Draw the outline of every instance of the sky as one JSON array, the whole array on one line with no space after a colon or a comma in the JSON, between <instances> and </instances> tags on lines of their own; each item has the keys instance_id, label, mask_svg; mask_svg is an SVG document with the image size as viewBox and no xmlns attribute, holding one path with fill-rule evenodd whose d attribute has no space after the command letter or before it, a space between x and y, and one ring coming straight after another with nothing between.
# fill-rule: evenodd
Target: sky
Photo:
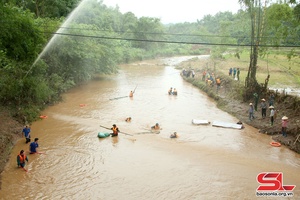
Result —
<instances>
[{"instance_id":1,"label":"sky","mask_svg":"<svg viewBox=\"0 0 300 200\"><path fill-rule=\"evenodd\" d=\"M198 18L200 21L204 16L209 14L214 15L219 12L231 11L232 13L236 13L241 7L237 0L103 0L103 4L109 6L114 7L118 4L120 12L125 13L130 11L140 18L141 16L160 18L162 23L166 24L171 23L196 22Z\"/></svg>"}]
</instances>

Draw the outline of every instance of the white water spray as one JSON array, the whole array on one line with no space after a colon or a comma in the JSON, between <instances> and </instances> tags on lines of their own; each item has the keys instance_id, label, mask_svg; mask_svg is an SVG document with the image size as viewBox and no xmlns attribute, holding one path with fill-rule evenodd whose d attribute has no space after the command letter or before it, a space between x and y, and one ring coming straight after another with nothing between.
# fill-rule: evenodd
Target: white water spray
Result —
<instances>
[{"instance_id":1,"label":"white water spray","mask_svg":"<svg viewBox=\"0 0 300 200\"><path fill-rule=\"evenodd\" d=\"M76 19L76 18L78 14L85 5L88 4L89 0L82 0L78 5L69 15L63 23L61 27L55 32L53 36L44 48L42 52L39 55L25 76L26 77L29 72L35 65L43 56L47 50L49 50L51 46L56 44L55 43L59 36L60 37L61 37L60 33L66 33L66 27L68 27L73 20Z\"/></svg>"}]
</instances>

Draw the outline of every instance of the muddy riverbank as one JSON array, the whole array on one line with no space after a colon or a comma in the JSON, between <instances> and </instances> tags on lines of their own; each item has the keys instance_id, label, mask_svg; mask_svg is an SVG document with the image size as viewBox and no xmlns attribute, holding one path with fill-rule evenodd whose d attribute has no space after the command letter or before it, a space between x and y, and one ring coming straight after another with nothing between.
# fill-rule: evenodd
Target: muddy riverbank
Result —
<instances>
[{"instance_id":1,"label":"muddy riverbank","mask_svg":"<svg viewBox=\"0 0 300 200\"><path fill-rule=\"evenodd\" d=\"M255 103L255 99L245 102L243 101L241 92L243 85L243 80L238 81L227 74L223 74L217 67L211 68L207 67L207 60L194 58L183 62L176 67L179 69L194 69L195 73L195 78L190 77L188 78L183 76L184 79L208 94L211 97L215 99L218 103L218 107L234 116L244 123L249 125L258 129L260 133L265 134L272 135L273 140L279 142L295 152L300 153L300 114L299 116L300 108L300 101L299 97L290 95L277 91L269 90L266 96L260 98L265 98L268 104L270 95L273 94L275 98L274 101L274 105L276 112L276 116L273 127L271 126L270 119L270 112L267 108L267 117L262 119L260 103L259 99L257 109L254 114L256 119L249 121L248 113L249 103ZM221 78L221 86L218 92L216 86L207 86L205 82L202 79L202 75L203 71L215 72L215 76ZM287 137L283 137L281 133L281 118L286 115L289 119L287 133ZM232 63L226 63L226 60L218 64L226 69L232 67ZM241 73L246 73L245 71Z\"/></svg>"}]
</instances>

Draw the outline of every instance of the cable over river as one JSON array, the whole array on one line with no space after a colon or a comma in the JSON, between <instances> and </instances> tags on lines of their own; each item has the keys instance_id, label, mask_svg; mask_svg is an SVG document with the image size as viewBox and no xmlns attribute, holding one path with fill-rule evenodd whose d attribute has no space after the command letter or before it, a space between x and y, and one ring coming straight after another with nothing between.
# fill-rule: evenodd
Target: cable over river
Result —
<instances>
[{"instance_id":1,"label":"cable over river","mask_svg":"<svg viewBox=\"0 0 300 200\"><path fill-rule=\"evenodd\" d=\"M17 142L12 151L11 157L2 175L2 189L0 193L0 199L35 199L106 200L135 200L172 199L176 200L199 199L256 199L258 184L256 177L263 172L282 172L283 177L282 185L296 185L292 197L280 197L276 199L300 199L300 156L284 147L274 147L270 145L271 137L260 133L255 129L246 125L245 129L220 128L209 125L192 125L192 119L207 120L211 122L215 120L236 123L237 119L217 108L215 102L195 87L183 80L174 65L182 60L182 58L171 58L161 61L165 65L155 64L159 61L148 61L122 66L117 75L104 76L74 89L63 95L63 102L45 109L42 114L48 117L32 123L31 130L32 139L39 137L39 150L45 154L27 155L29 160L25 167L29 172L17 168L16 157L22 148L28 153L28 146L23 138ZM112 127L113 123L117 125L122 133L117 137L97 138L98 132L111 132L103 127ZM155 123L159 123L162 129L159 134L146 134ZM170 87L177 88L178 95L174 96L167 93ZM172 132L177 132L180 137L173 139L168 138ZM135 89L134 96L129 98L129 92ZM132 117L131 123L125 122L126 117Z\"/></svg>"}]
</instances>

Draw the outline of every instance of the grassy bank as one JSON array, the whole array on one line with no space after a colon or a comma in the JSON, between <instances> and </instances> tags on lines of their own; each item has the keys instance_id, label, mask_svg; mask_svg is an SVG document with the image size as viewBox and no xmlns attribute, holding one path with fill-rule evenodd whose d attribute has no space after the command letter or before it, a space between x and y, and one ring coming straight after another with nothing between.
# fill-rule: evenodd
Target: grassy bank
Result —
<instances>
[{"instance_id":1,"label":"grassy bank","mask_svg":"<svg viewBox=\"0 0 300 200\"><path fill-rule=\"evenodd\" d=\"M300 83L300 57L296 57L289 61L286 55L279 54L275 53L269 55L258 59L257 77L258 83L263 83L268 74L270 74L269 87L278 87L282 88L289 87L295 88L299 87ZM184 64L186 68L192 65L194 69L202 69L207 68L211 70L215 69L216 73L221 73L227 75L230 67L234 68L240 68L241 72L240 77L241 83L244 83L245 78L246 78L249 66L249 61L250 55L246 52L242 53L244 54L240 54L240 60L232 54L226 54L224 60L220 60L214 61L210 59L202 59L197 61L196 63L190 62L190 64Z\"/></svg>"}]
</instances>

